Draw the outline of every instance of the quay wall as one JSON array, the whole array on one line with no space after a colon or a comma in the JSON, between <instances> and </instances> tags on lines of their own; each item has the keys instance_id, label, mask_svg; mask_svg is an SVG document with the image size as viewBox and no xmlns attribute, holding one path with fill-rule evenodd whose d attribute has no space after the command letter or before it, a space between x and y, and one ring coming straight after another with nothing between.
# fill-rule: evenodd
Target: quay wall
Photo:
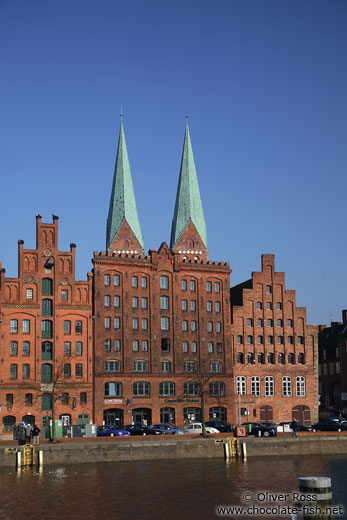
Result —
<instances>
[{"instance_id":1,"label":"quay wall","mask_svg":"<svg viewBox=\"0 0 347 520\"><path fill-rule=\"evenodd\" d=\"M115 440L111 442L79 442L71 443L43 444L40 448L43 453L43 465L62 464L72 464L147 460L184 459L209 458L224 458L224 450L223 439L201 438L186 439L176 438L175 439L149 440ZM248 458L272 456L323 455L347 455L347 436L330 435L313 437L306 436L295 438L256 438L238 439L242 442L246 442L247 454ZM16 453L19 448L14 446L8 447L0 446L0 469L7 467L16 468Z\"/></svg>"}]
</instances>

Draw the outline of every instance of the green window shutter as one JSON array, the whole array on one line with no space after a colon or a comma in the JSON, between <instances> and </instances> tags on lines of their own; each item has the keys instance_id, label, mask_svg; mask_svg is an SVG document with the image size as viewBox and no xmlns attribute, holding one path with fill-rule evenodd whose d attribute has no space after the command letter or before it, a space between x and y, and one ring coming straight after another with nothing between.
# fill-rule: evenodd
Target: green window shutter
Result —
<instances>
[{"instance_id":1,"label":"green window shutter","mask_svg":"<svg viewBox=\"0 0 347 520\"><path fill-rule=\"evenodd\" d=\"M51 342L43 342L42 345L42 351L41 349L42 354L41 359L44 360L52 360L52 350L53 350Z\"/></svg>"},{"instance_id":2,"label":"green window shutter","mask_svg":"<svg viewBox=\"0 0 347 520\"><path fill-rule=\"evenodd\" d=\"M44 363L46 364L42 364L41 371L41 382L51 382L52 380L52 365L50 364Z\"/></svg>"},{"instance_id":3,"label":"green window shutter","mask_svg":"<svg viewBox=\"0 0 347 520\"><path fill-rule=\"evenodd\" d=\"M42 338L48 338L46 339L52 338L52 321L48 320L43 320L42 323Z\"/></svg>"},{"instance_id":4,"label":"green window shutter","mask_svg":"<svg viewBox=\"0 0 347 520\"><path fill-rule=\"evenodd\" d=\"M52 402L51 395L49 394L43 394L42 396L41 405L41 409L44 410L51 410L52 408Z\"/></svg>"},{"instance_id":5,"label":"green window shutter","mask_svg":"<svg viewBox=\"0 0 347 520\"><path fill-rule=\"evenodd\" d=\"M52 287L52 279L47 278L43 278L45 279L42 279L42 295L45 295L50 296L53 294Z\"/></svg>"},{"instance_id":6,"label":"green window shutter","mask_svg":"<svg viewBox=\"0 0 347 520\"><path fill-rule=\"evenodd\" d=\"M43 299L42 302L42 316L52 316L52 312L53 304L52 300L48 299Z\"/></svg>"}]
</instances>

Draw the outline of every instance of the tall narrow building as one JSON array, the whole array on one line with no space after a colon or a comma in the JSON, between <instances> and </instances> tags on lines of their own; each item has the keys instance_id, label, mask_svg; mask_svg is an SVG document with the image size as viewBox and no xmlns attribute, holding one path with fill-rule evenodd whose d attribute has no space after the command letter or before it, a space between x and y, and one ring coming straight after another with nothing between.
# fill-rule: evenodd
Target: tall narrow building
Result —
<instances>
[{"instance_id":1,"label":"tall narrow building","mask_svg":"<svg viewBox=\"0 0 347 520\"><path fill-rule=\"evenodd\" d=\"M122 252L143 253L143 241L140 223L138 216L135 197L124 132L122 121L121 123L116 162L109 208L109 212L107 222L106 249L114 250L120 253Z\"/></svg>"},{"instance_id":2,"label":"tall narrow building","mask_svg":"<svg viewBox=\"0 0 347 520\"><path fill-rule=\"evenodd\" d=\"M170 246L172 251L181 255L185 258L193 259L208 260L207 234L206 228L195 165L188 124L187 122L186 127L178 186L176 200L173 222L172 221L171 241Z\"/></svg>"}]
</instances>

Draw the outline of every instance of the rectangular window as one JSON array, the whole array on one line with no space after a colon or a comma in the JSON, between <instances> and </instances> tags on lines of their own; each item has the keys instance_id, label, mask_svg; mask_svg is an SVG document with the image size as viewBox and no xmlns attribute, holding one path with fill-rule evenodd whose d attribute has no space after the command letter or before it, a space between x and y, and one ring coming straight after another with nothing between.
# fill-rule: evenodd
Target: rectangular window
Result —
<instances>
[{"instance_id":1,"label":"rectangular window","mask_svg":"<svg viewBox=\"0 0 347 520\"><path fill-rule=\"evenodd\" d=\"M191 300L190 303L190 307L191 311L194 311L192 312L196 311L196 302L195 300Z\"/></svg>"},{"instance_id":2,"label":"rectangular window","mask_svg":"<svg viewBox=\"0 0 347 520\"><path fill-rule=\"evenodd\" d=\"M75 323L75 334L82 334L82 321L77 320Z\"/></svg>"},{"instance_id":3,"label":"rectangular window","mask_svg":"<svg viewBox=\"0 0 347 520\"><path fill-rule=\"evenodd\" d=\"M283 344L283 336L277 336L277 343L279 344Z\"/></svg>"},{"instance_id":4,"label":"rectangular window","mask_svg":"<svg viewBox=\"0 0 347 520\"><path fill-rule=\"evenodd\" d=\"M215 325L215 329L217 333L220 333L221 331L221 322L216 322Z\"/></svg>"},{"instance_id":5,"label":"rectangular window","mask_svg":"<svg viewBox=\"0 0 347 520\"><path fill-rule=\"evenodd\" d=\"M119 372L120 370L120 362L118 361L106 361L105 364L105 371L108 372Z\"/></svg>"},{"instance_id":6,"label":"rectangular window","mask_svg":"<svg viewBox=\"0 0 347 520\"><path fill-rule=\"evenodd\" d=\"M53 284L52 279L46 278L44 279L42 279L42 295L47 295L51 296L53 293Z\"/></svg>"},{"instance_id":7,"label":"rectangular window","mask_svg":"<svg viewBox=\"0 0 347 520\"><path fill-rule=\"evenodd\" d=\"M207 312L212 312L212 301L208 301L206 302L207 308Z\"/></svg>"},{"instance_id":8,"label":"rectangular window","mask_svg":"<svg viewBox=\"0 0 347 520\"><path fill-rule=\"evenodd\" d=\"M139 341L137 340L133 340L133 351L136 351L136 353L139 349Z\"/></svg>"},{"instance_id":9,"label":"rectangular window","mask_svg":"<svg viewBox=\"0 0 347 520\"><path fill-rule=\"evenodd\" d=\"M10 322L10 332L13 333L17 333L18 331L18 320L14 319L11 319Z\"/></svg>"},{"instance_id":10,"label":"rectangular window","mask_svg":"<svg viewBox=\"0 0 347 520\"><path fill-rule=\"evenodd\" d=\"M133 367L134 365L134 372L148 372L148 362L144 361L135 361Z\"/></svg>"},{"instance_id":11,"label":"rectangular window","mask_svg":"<svg viewBox=\"0 0 347 520\"><path fill-rule=\"evenodd\" d=\"M182 323L182 331L187 331L188 329L188 322L187 320L183 320Z\"/></svg>"},{"instance_id":12,"label":"rectangular window","mask_svg":"<svg viewBox=\"0 0 347 520\"><path fill-rule=\"evenodd\" d=\"M133 288L137 288L138 286L138 278L135 276L133 276L132 279L132 286Z\"/></svg>"},{"instance_id":13,"label":"rectangular window","mask_svg":"<svg viewBox=\"0 0 347 520\"><path fill-rule=\"evenodd\" d=\"M61 301L68 301L68 290L64 289L62 289L61 292Z\"/></svg>"},{"instance_id":14,"label":"rectangular window","mask_svg":"<svg viewBox=\"0 0 347 520\"><path fill-rule=\"evenodd\" d=\"M120 329L120 319L119 317L115 317L114 320L114 329Z\"/></svg>"},{"instance_id":15,"label":"rectangular window","mask_svg":"<svg viewBox=\"0 0 347 520\"><path fill-rule=\"evenodd\" d=\"M225 387L223 382L213 382L209 384L209 391L210 395L215 396L224 396L225 394Z\"/></svg>"},{"instance_id":16,"label":"rectangular window","mask_svg":"<svg viewBox=\"0 0 347 520\"><path fill-rule=\"evenodd\" d=\"M147 309L147 299L148 298L144 297L142 298L141 299L141 305L142 309Z\"/></svg>"},{"instance_id":17,"label":"rectangular window","mask_svg":"<svg viewBox=\"0 0 347 520\"><path fill-rule=\"evenodd\" d=\"M71 343L69 342L64 342L64 355L67 356L71 356Z\"/></svg>"},{"instance_id":18,"label":"rectangular window","mask_svg":"<svg viewBox=\"0 0 347 520\"><path fill-rule=\"evenodd\" d=\"M143 352L147 352L148 350L148 342L147 340L143 340L142 343L142 350Z\"/></svg>"},{"instance_id":19,"label":"rectangular window","mask_svg":"<svg viewBox=\"0 0 347 520\"><path fill-rule=\"evenodd\" d=\"M296 379L296 395L299 397L304 397L305 395L305 377L301 376L298 376Z\"/></svg>"},{"instance_id":20,"label":"rectangular window","mask_svg":"<svg viewBox=\"0 0 347 520\"><path fill-rule=\"evenodd\" d=\"M23 364L22 367L22 378L25 379L29 379L30 377L30 365L28 364Z\"/></svg>"},{"instance_id":21,"label":"rectangular window","mask_svg":"<svg viewBox=\"0 0 347 520\"><path fill-rule=\"evenodd\" d=\"M170 339L168 338L162 338L161 341L161 351L164 352L169 352L170 350Z\"/></svg>"},{"instance_id":22,"label":"rectangular window","mask_svg":"<svg viewBox=\"0 0 347 520\"><path fill-rule=\"evenodd\" d=\"M244 395L246 394L246 377L244 376L237 376L236 381L237 390L237 394Z\"/></svg>"},{"instance_id":23,"label":"rectangular window","mask_svg":"<svg viewBox=\"0 0 347 520\"><path fill-rule=\"evenodd\" d=\"M136 397L146 397L150 396L150 383L146 382L137 382L133 383L133 395Z\"/></svg>"},{"instance_id":24,"label":"rectangular window","mask_svg":"<svg viewBox=\"0 0 347 520\"><path fill-rule=\"evenodd\" d=\"M255 396L260 396L260 378L256 376L252 376L254 377L251 377L251 394Z\"/></svg>"},{"instance_id":25,"label":"rectangular window","mask_svg":"<svg viewBox=\"0 0 347 520\"><path fill-rule=\"evenodd\" d=\"M110 352L111 350L111 340L109 339L105 339L104 346L106 352Z\"/></svg>"},{"instance_id":26,"label":"rectangular window","mask_svg":"<svg viewBox=\"0 0 347 520\"><path fill-rule=\"evenodd\" d=\"M133 310L134 308L138 308L138 299L137 297L133 297L132 300L132 306Z\"/></svg>"},{"instance_id":27,"label":"rectangular window","mask_svg":"<svg viewBox=\"0 0 347 520\"><path fill-rule=\"evenodd\" d=\"M292 392L291 377L287 376L283 376L282 379L282 393L283 397L287 397L292 396Z\"/></svg>"},{"instance_id":28,"label":"rectangular window","mask_svg":"<svg viewBox=\"0 0 347 520\"><path fill-rule=\"evenodd\" d=\"M184 372L193 373L197 371L197 363L193 361L186 361L188 362L184 362Z\"/></svg>"},{"instance_id":29,"label":"rectangular window","mask_svg":"<svg viewBox=\"0 0 347 520\"><path fill-rule=\"evenodd\" d=\"M110 297L109 295L105 295L104 298L104 305L105 307L109 307L110 305Z\"/></svg>"},{"instance_id":30,"label":"rectangular window","mask_svg":"<svg viewBox=\"0 0 347 520\"><path fill-rule=\"evenodd\" d=\"M199 393L200 388L199 387L199 383L195 382L188 382L184 383L184 395L187 396L199 396L200 391Z\"/></svg>"},{"instance_id":31,"label":"rectangular window","mask_svg":"<svg viewBox=\"0 0 347 520\"><path fill-rule=\"evenodd\" d=\"M81 392L80 395L80 403L82 404L86 404L87 402L87 393L85 392Z\"/></svg>"},{"instance_id":32,"label":"rectangular window","mask_svg":"<svg viewBox=\"0 0 347 520\"><path fill-rule=\"evenodd\" d=\"M287 327L292 328L293 326L293 320L289 319L287 321Z\"/></svg>"},{"instance_id":33,"label":"rectangular window","mask_svg":"<svg viewBox=\"0 0 347 520\"><path fill-rule=\"evenodd\" d=\"M17 379L17 364L10 364L10 378L13 379Z\"/></svg>"},{"instance_id":34,"label":"rectangular window","mask_svg":"<svg viewBox=\"0 0 347 520\"><path fill-rule=\"evenodd\" d=\"M133 318L132 323L132 328L135 330L139 329L138 328L138 320L137 318Z\"/></svg>"},{"instance_id":35,"label":"rectangular window","mask_svg":"<svg viewBox=\"0 0 347 520\"><path fill-rule=\"evenodd\" d=\"M119 287L120 285L120 276L118 275L114 275L113 278L113 282L115 287Z\"/></svg>"},{"instance_id":36,"label":"rectangular window","mask_svg":"<svg viewBox=\"0 0 347 520\"><path fill-rule=\"evenodd\" d=\"M165 310L169 309L169 298L166 296L161 296L160 299L160 309Z\"/></svg>"},{"instance_id":37,"label":"rectangular window","mask_svg":"<svg viewBox=\"0 0 347 520\"><path fill-rule=\"evenodd\" d=\"M187 304L188 304L187 300L183 299L185 300L182 300L182 309L183 311L187 311Z\"/></svg>"},{"instance_id":38,"label":"rectangular window","mask_svg":"<svg viewBox=\"0 0 347 520\"><path fill-rule=\"evenodd\" d=\"M10 344L10 355L18 355L18 342L16 341L11 341Z\"/></svg>"},{"instance_id":39,"label":"rectangular window","mask_svg":"<svg viewBox=\"0 0 347 520\"><path fill-rule=\"evenodd\" d=\"M76 342L75 345L75 352L76 356L80 356L82 355L83 347L82 342Z\"/></svg>"},{"instance_id":40,"label":"rectangular window","mask_svg":"<svg viewBox=\"0 0 347 520\"><path fill-rule=\"evenodd\" d=\"M143 318L142 321L142 328L143 330L147 330L148 328L148 320L145 318Z\"/></svg>"},{"instance_id":41,"label":"rectangular window","mask_svg":"<svg viewBox=\"0 0 347 520\"><path fill-rule=\"evenodd\" d=\"M266 285L266 290L265 288L266 292L266 293L271 294L272 290L270 289L272 289L270 285Z\"/></svg>"},{"instance_id":42,"label":"rectangular window","mask_svg":"<svg viewBox=\"0 0 347 520\"><path fill-rule=\"evenodd\" d=\"M266 305L266 309L268 310L272 310L272 302L267 302Z\"/></svg>"},{"instance_id":43,"label":"rectangular window","mask_svg":"<svg viewBox=\"0 0 347 520\"><path fill-rule=\"evenodd\" d=\"M169 361L165 361L161 363L162 368L162 372L170 373L171 371L171 365Z\"/></svg>"},{"instance_id":44,"label":"rectangular window","mask_svg":"<svg viewBox=\"0 0 347 520\"><path fill-rule=\"evenodd\" d=\"M6 394L6 405L11 405L9 406L13 405L14 400L13 398L13 394Z\"/></svg>"},{"instance_id":45,"label":"rectangular window","mask_svg":"<svg viewBox=\"0 0 347 520\"><path fill-rule=\"evenodd\" d=\"M110 275L106 274L104 276L104 284L105 286L109 286L110 284Z\"/></svg>"},{"instance_id":46,"label":"rectangular window","mask_svg":"<svg viewBox=\"0 0 347 520\"><path fill-rule=\"evenodd\" d=\"M29 288L30 289L26 289L26 299L28 300L32 300L33 298L33 289Z\"/></svg>"},{"instance_id":47,"label":"rectangular window","mask_svg":"<svg viewBox=\"0 0 347 520\"><path fill-rule=\"evenodd\" d=\"M191 344L191 351L192 353L196 353L197 351L197 343L193 341Z\"/></svg>"},{"instance_id":48,"label":"rectangular window","mask_svg":"<svg viewBox=\"0 0 347 520\"><path fill-rule=\"evenodd\" d=\"M143 288L147 288L147 278L145 277L141 277L141 287Z\"/></svg>"},{"instance_id":49,"label":"rectangular window","mask_svg":"<svg viewBox=\"0 0 347 520\"><path fill-rule=\"evenodd\" d=\"M215 304L215 311L216 313L220 313L221 309L221 305L219 301L216 301Z\"/></svg>"},{"instance_id":50,"label":"rectangular window","mask_svg":"<svg viewBox=\"0 0 347 520\"><path fill-rule=\"evenodd\" d=\"M169 287L169 278L166 276L160 276L160 289L168 289Z\"/></svg>"},{"instance_id":51,"label":"rectangular window","mask_svg":"<svg viewBox=\"0 0 347 520\"><path fill-rule=\"evenodd\" d=\"M206 290L208 293L212 292L212 282L208 281L206 283Z\"/></svg>"},{"instance_id":52,"label":"rectangular window","mask_svg":"<svg viewBox=\"0 0 347 520\"><path fill-rule=\"evenodd\" d=\"M32 404L33 402L33 395L32 393L29 393L25 394L25 404L28 405Z\"/></svg>"},{"instance_id":53,"label":"rectangular window","mask_svg":"<svg viewBox=\"0 0 347 520\"><path fill-rule=\"evenodd\" d=\"M189 284L190 286L190 290L191 292L195 292L196 288L196 285L195 280L190 280Z\"/></svg>"},{"instance_id":54,"label":"rectangular window","mask_svg":"<svg viewBox=\"0 0 347 520\"><path fill-rule=\"evenodd\" d=\"M104 393L105 397L122 397L122 383L120 382L109 382L104 384Z\"/></svg>"},{"instance_id":55,"label":"rectangular window","mask_svg":"<svg viewBox=\"0 0 347 520\"><path fill-rule=\"evenodd\" d=\"M76 364L75 367L75 376L78 377L82 377L83 373L83 365L81 364Z\"/></svg>"},{"instance_id":56,"label":"rectangular window","mask_svg":"<svg viewBox=\"0 0 347 520\"><path fill-rule=\"evenodd\" d=\"M182 280L181 283L181 287L182 291L186 291L187 289L187 282L186 280Z\"/></svg>"},{"instance_id":57,"label":"rectangular window","mask_svg":"<svg viewBox=\"0 0 347 520\"><path fill-rule=\"evenodd\" d=\"M194 333L197 329L197 322L194 320L192 320L191 323L191 331L194 331Z\"/></svg>"},{"instance_id":58,"label":"rectangular window","mask_svg":"<svg viewBox=\"0 0 347 520\"><path fill-rule=\"evenodd\" d=\"M69 400L69 394L64 392L62 395L62 403L64 404L68 404Z\"/></svg>"},{"instance_id":59,"label":"rectangular window","mask_svg":"<svg viewBox=\"0 0 347 520\"><path fill-rule=\"evenodd\" d=\"M115 339L114 342L114 350L118 352L119 351L121 350L121 343L119 339Z\"/></svg>"},{"instance_id":60,"label":"rectangular window","mask_svg":"<svg viewBox=\"0 0 347 520\"><path fill-rule=\"evenodd\" d=\"M118 296L114 296L114 306L115 308L119 308L120 306L120 297Z\"/></svg>"},{"instance_id":61,"label":"rectangular window","mask_svg":"<svg viewBox=\"0 0 347 520\"><path fill-rule=\"evenodd\" d=\"M169 330L169 318L167 317L161 317L161 330Z\"/></svg>"},{"instance_id":62,"label":"rectangular window","mask_svg":"<svg viewBox=\"0 0 347 520\"><path fill-rule=\"evenodd\" d=\"M222 343L217 342L216 345L216 352L218 353L222 353Z\"/></svg>"},{"instance_id":63,"label":"rectangular window","mask_svg":"<svg viewBox=\"0 0 347 520\"><path fill-rule=\"evenodd\" d=\"M278 319L276 323L277 323L277 327L283 327L283 321L282 319Z\"/></svg>"},{"instance_id":64,"label":"rectangular window","mask_svg":"<svg viewBox=\"0 0 347 520\"><path fill-rule=\"evenodd\" d=\"M104 320L105 329L110 329L110 319L109 317L105 317Z\"/></svg>"},{"instance_id":65,"label":"rectangular window","mask_svg":"<svg viewBox=\"0 0 347 520\"><path fill-rule=\"evenodd\" d=\"M160 383L159 384L159 396L174 396L175 394L175 383L171 382L162 382Z\"/></svg>"},{"instance_id":66,"label":"rectangular window","mask_svg":"<svg viewBox=\"0 0 347 520\"><path fill-rule=\"evenodd\" d=\"M182 344L182 349L184 353L187 353L188 351L188 342L184 341Z\"/></svg>"},{"instance_id":67,"label":"rectangular window","mask_svg":"<svg viewBox=\"0 0 347 520\"><path fill-rule=\"evenodd\" d=\"M215 293L220 293L220 284L219 282L215 282L214 286L215 288Z\"/></svg>"},{"instance_id":68,"label":"rectangular window","mask_svg":"<svg viewBox=\"0 0 347 520\"><path fill-rule=\"evenodd\" d=\"M71 321L67 320L65 320L64 323L64 334L71 334Z\"/></svg>"},{"instance_id":69,"label":"rectangular window","mask_svg":"<svg viewBox=\"0 0 347 520\"><path fill-rule=\"evenodd\" d=\"M22 346L22 354L25 356L30 355L30 343L27 341L23 341Z\"/></svg>"},{"instance_id":70,"label":"rectangular window","mask_svg":"<svg viewBox=\"0 0 347 520\"><path fill-rule=\"evenodd\" d=\"M209 332L213 332L213 323L212 321L208 321L207 326L207 331Z\"/></svg>"},{"instance_id":71,"label":"rectangular window","mask_svg":"<svg viewBox=\"0 0 347 520\"><path fill-rule=\"evenodd\" d=\"M208 342L208 353L213 353L214 350L214 346L213 342Z\"/></svg>"},{"instance_id":72,"label":"rectangular window","mask_svg":"<svg viewBox=\"0 0 347 520\"><path fill-rule=\"evenodd\" d=\"M238 335L237 338L237 344L243 344L243 337L242 335Z\"/></svg>"},{"instance_id":73,"label":"rectangular window","mask_svg":"<svg viewBox=\"0 0 347 520\"><path fill-rule=\"evenodd\" d=\"M256 304L256 308L257 310L261 310L262 308L262 302L257 302Z\"/></svg>"},{"instance_id":74,"label":"rectangular window","mask_svg":"<svg viewBox=\"0 0 347 520\"><path fill-rule=\"evenodd\" d=\"M266 376L265 379L265 396L268 397L273 397L274 395L274 380L273 376Z\"/></svg>"}]
</instances>

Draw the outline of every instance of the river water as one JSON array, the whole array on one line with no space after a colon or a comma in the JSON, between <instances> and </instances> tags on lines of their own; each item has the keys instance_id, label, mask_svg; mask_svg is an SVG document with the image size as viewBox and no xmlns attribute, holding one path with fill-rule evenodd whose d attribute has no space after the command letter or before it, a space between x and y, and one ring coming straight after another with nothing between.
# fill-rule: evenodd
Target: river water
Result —
<instances>
[{"instance_id":1,"label":"river water","mask_svg":"<svg viewBox=\"0 0 347 520\"><path fill-rule=\"evenodd\" d=\"M325 457L258 458L227 463L219 459L148 461L52 466L44 467L41 472L25 469L18 473L13 470L0 470L0 520L130 520L134 519L155 520L207 520L221 518L239 518L235 515L217 516L216 506L246 505L241 498L246 491L252 494L251 504L261 508L264 504L262 492L291 494L298 491L297 481L299 476L328 476L332 477L334 504L344 507L344 513L333 518L347 520L347 457ZM279 515L270 513L257 516L243 515L242 519L263 518L271 520L288 519L290 515ZM270 497L271 502L267 506L279 506L287 504Z\"/></svg>"}]
</instances>

